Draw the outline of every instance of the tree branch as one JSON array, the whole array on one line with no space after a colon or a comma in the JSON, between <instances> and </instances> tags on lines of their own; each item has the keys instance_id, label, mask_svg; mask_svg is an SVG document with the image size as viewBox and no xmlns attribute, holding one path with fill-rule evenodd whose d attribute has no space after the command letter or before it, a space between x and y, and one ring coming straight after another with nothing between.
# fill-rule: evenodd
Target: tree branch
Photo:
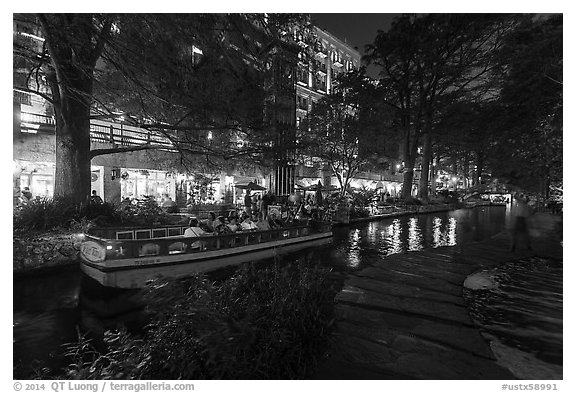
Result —
<instances>
[{"instance_id":1,"label":"tree branch","mask_svg":"<svg viewBox=\"0 0 576 393\"><path fill-rule=\"evenodd\" d=\"M146 150L153 150L157 149L166 148L165 146L159 146L147 144L145 145L134 146L124 147L111 148L101 149L95 149L90 151L89 154L90 159L93 159L94 157L109 154L130 152Z\"/></svg>"}]
</instances>

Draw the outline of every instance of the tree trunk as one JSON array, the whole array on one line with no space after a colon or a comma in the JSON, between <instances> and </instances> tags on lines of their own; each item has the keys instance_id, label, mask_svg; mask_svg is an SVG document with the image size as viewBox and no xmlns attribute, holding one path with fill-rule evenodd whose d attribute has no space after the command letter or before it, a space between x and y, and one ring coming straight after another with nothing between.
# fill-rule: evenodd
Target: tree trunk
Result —
<instances>
[{"instance_id":1,"label":"tree trunk","mask_svg":"<svg viewBox=\"0 0 576 393\"><path fill-rule=\"evenodd\" d=\"M452 178L449 180L449 184L452 183L454 188L454 191L456 191L458 182L457 178L458 176L458 156L456 154L452 156ZM452 179L456 178L456 181L452 180Z\"/></svg>"},{"instance_id":2,"label":"tree trunk","mask_svg":"<svg viewBox=\"0 0 576 393\"><path fill-rule=\"evenodd\" d=\"M470 185L469 184L470 171L469 170L469 157L467 152L464 158L463 164L464 182L464 187L466 191L468 189Z\"/></svg>"},{"instance_id":3,"label":"tree trunk","mask_svg":"<svg viewBox=\"0 0 576 393\"><path fill-rule=\"evenodd\" d=\"M431 195L435 197L437 194L436 186L437 186L436 182L437 176L437 166L436 166L440 160L438 156L434 157L434 152L432 152L432 161L431 159L432 164L430 168L431 176L430 174ZM436 162L436 165L434 165L434 162Z\"/></svg>"},{"instance_id":4,"label":"tree trunk","mask_svg":"<svg viewBox=\"0 0 576 393\"><path fill-rule=\"evenodd\" d=\"M401 197L402 199L406 199L412 197L412 187L414 176L414 170L417 148L418 139L416 134L412 139L410 130L409 121L406 119L404 127L404 140L402 148L402 154L404 162L403 183Z\"/></svg>"},{"instance_id":5,"label":"tree trunk","mask_svg":"<svg viewBox=\"0 0 576 393\"><path fill-rule=\"evenodd\" d=\"M431 136L428 131L423 138L423 144L422 167L420 180L419 182L418 197L423 200L429 200L429 195L428 188L429 180L430 166L432 158L432 149Z\"/></svg>"},{"instance_id":6,"label":"tree trunk","mask_svg":"<svg viewBox=\"0 0 576 393\"><path fill-rule=\"evenodd\" d=\"M403 179L402 192L401 197L402 199L406 199L411 197L413 178L414 180L414 173L413 164L411 168L407 168L404 170Z\"/></svg>"},{"instance_id":7,"label":"tree trunk","mask_svg":"<svg viewBox=\"0 0 576 393\"><path fill-rule=\"evenodd\" d=\"M408 143L405 144L407 145L404 149L404 165L403 180L402 193L401 195L402 199L406 199L412 197L412 187L414 176L415 154L413 155Z\"/></svg>"},{"instance_id":8,"label":"tree trunk","mask_svg":"<svg viewBox=\"0 0 576 393\"><path fill-rule=\"evenodd\" d=\"M477 185L481 184L481 176L483 169L484 161L482 153L478 152L477 153L477 166L474 181L474 185Z\"/></svg>"},{"instance_id":9,"label":"tree trunk","mask_svg":"<svg viewBox=\"0 0 576 393\"><path fill-rule=\"evenodd\" d=\"M88 76L79 76L79 71L76 78L69 78L67 89L60 89L59 97L60 105L55 106L56 124L56 160L54 196L69 198L75 203L86 201L90 194L91 179L90 156L90 106L89 97L92 97L92 79ZM69 76L74 73L70 71Z\"/></svg>"},{"instance_id":10,"label":"tree trunk","mask_svg":"<svg viewBox=\"0 0 576 393\"><path fill-rule=\"evenodd\" d=\"M93 73L111 30L112 18L106 18L99 27L95 27L93 14L37 14L41 26L46 45L51 61L47 71L47 79L51 89L56 120L56 163L54 189L54 196L69 198L72 203L78 203L86 200L90 194L91 175L90 164L90 109L93 97Z\"/></svg>"},{"instance_id":11,"label":"tree trunk","mask_svg":"<svg viewBox=\"0 0 576 393\"><path fill-rule=\"evenodd\" d=\"M430 189L431 196L436 196L436 168L433 164L430 169L431 174L430 175L430 185L431 191Z\"/></svg>"}]
</instances>

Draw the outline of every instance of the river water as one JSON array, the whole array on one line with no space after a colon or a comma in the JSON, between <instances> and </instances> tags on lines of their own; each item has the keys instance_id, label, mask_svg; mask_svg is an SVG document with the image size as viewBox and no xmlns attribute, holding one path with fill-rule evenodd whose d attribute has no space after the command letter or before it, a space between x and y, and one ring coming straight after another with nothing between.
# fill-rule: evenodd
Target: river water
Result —
<instances>
[{"instance_id":1,"label":"river water","mask_svg":"<svg viewBox=\"0 0 576 393\"><path fill-rule=\"evenodd\" d=\"M130 329L138 329L142 324L140 311L137 306L138 291L112 290L100 286L84 276L77 269L57 274L14 281L14 338L14 378L26 378L32 371L46 367L57 369L63 366L62 345L76 340L80 332L96 337L100 336L104 330L124 324ZM333 244L287 257L288 261L306 258L332 268L342 276L371 265L387 255L443 246L463 247L468 242L486 239L504 230L508 221L508 210L504 207L479 207L472 209L464 209L448 212L393 218L354 224L347 227L335 227ZM488 321L499 312L489 307L478 311ZM531 343L519 345L509 339L503 345L516 345L520 351L526 351L525 346ZM560 323L560 332L551 339L562 346L562 332ZM525 299L519 299L523 306L532 307ZM562 306L561 290L560 297L552 300ZM554 363L557 359L548 358L542 361ZM512 325L505 334L515 331Z\"/></svg>"}]
</instances>

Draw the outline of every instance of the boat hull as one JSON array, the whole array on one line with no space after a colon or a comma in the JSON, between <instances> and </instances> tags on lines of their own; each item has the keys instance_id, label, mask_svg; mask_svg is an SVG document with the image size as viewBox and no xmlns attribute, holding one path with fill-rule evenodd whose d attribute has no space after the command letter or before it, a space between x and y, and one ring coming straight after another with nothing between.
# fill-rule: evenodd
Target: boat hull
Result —
<instances>
[{"instance_id":1,"label":"boat hull","mask_svg":"<svg viewBox=\"0 0 576 393\"><path fill-rule=\"evenodd\" d=\"M208 251L200 253L162 256L141 257L126 259L113 259L100 262L94 262L81 259L81 270L88 276L107 287L126 288L142 288L149 282L156 279L175 279L219 269L228 266L238 265L247 262L271 258L308 248L332 243L332 232L323 232L304 236L232 248Z\"/></svg>"}]
</instances>

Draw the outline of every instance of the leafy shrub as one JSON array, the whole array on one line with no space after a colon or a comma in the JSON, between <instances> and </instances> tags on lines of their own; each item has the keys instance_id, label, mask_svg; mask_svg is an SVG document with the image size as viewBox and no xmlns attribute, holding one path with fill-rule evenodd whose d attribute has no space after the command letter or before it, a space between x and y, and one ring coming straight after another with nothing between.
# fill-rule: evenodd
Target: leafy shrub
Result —
<instances>
[{"instance_id":1,"label":"leafy shrub","mask_svg":"<svg viewBox=\"0 0 576 393\"><path fill-rule=\"evenodd\" d=\"M334 291L328 278L326 269L306 267L302 265L257 269L253 264L243 267L231 278L219 284L212 283L202 277L167 283L156 283L146 295L153 321L144 337L137 339L125 332L108 333L105 338L108 345L108 352L99 356L82 341L68 349L72 363L66 371L68 378L97 379L278 379L301 378L311 374L328 345L333 323L333 301Z\"/></svg>"},{"instance_id":2,"label":"leafy shrub","mask_svg":"<svg viewBox=\"0 0 576 393\"><path fill-rule=\"evenodd\" d=\"M177 205L173 205L166 208L166 212L170 214L177 213L179 213L180 209Z\"/></svg>"},{"instance_id":3,"label":"leafy shrub","mask_svg":"<svg viewBox=\"0 0 576 393\"><path fill-rule=\"evenodd\" d=\"M365 208L356 207L352 207L350 210L350 217L351 219L360 218L365 218L370 216L370 212L369 209Z\"/></svg>"},{"instance_id":4,"label":"leafy shrub","mask_svg":"<svg viewBox=\"0 0 576 393\"><path fill-rule=\"evenodd\" d=\"M153 225L156 223L161 223L166 214L158 204L156 200L151 196L145 196L142 198L137 200L137 204L131 204L120 210L122 217L122 221L134 225Z\"/></svg>"},{"instance_id":5,"label":"leafy shrub","mask_svg":"<svg viewBox=\"0 0 576 393\"><path fill-rule=\"evenodd\" d=\"M68 228L81 222L85 228L90 224L100 226L150 226L156 224L168 225L180 223L183 219L178 216L173 216L163 211L153 197L145 197L136 204L122 207L118 204L112 204L107 202L100 204L81 203L77 204L68 198L53 198L46 197L34 199L24 205L17 206L14 210L13 220L15 232L43 231L58 228Z\"/></svg>"},{"instance_id":6,"label":"leafy shrub","mask_svg":"<svg viewBox=\"0 0 576 393\"><path fill-rule=\"evenodd\" d=\"M75 203L69 198L62 197L56 198L43 197L34 199L24 205L17 206L14 210L13 221L15 230L19 231L48 230L60 227L65 228L69 228L73 223L77 223L83 220L94 220L96 224L105 223L109 223L116 224L121 219L114 206L108 203L104 203L99 205L92 205L88 203Z\"/></svg>"},{"instance_id":7,"label":"leafy shrub","mask_svg":"<svg viewBox=\"0 0 576 393\"><path fill-rule=\"evenodd\" d=\"M377 195L377 191L363 187L363 188L357 190L352 193L352 202L351 200L352 207L364 208L369 206L374 199L375 199Z\"/></svg>"}]
</instances>

